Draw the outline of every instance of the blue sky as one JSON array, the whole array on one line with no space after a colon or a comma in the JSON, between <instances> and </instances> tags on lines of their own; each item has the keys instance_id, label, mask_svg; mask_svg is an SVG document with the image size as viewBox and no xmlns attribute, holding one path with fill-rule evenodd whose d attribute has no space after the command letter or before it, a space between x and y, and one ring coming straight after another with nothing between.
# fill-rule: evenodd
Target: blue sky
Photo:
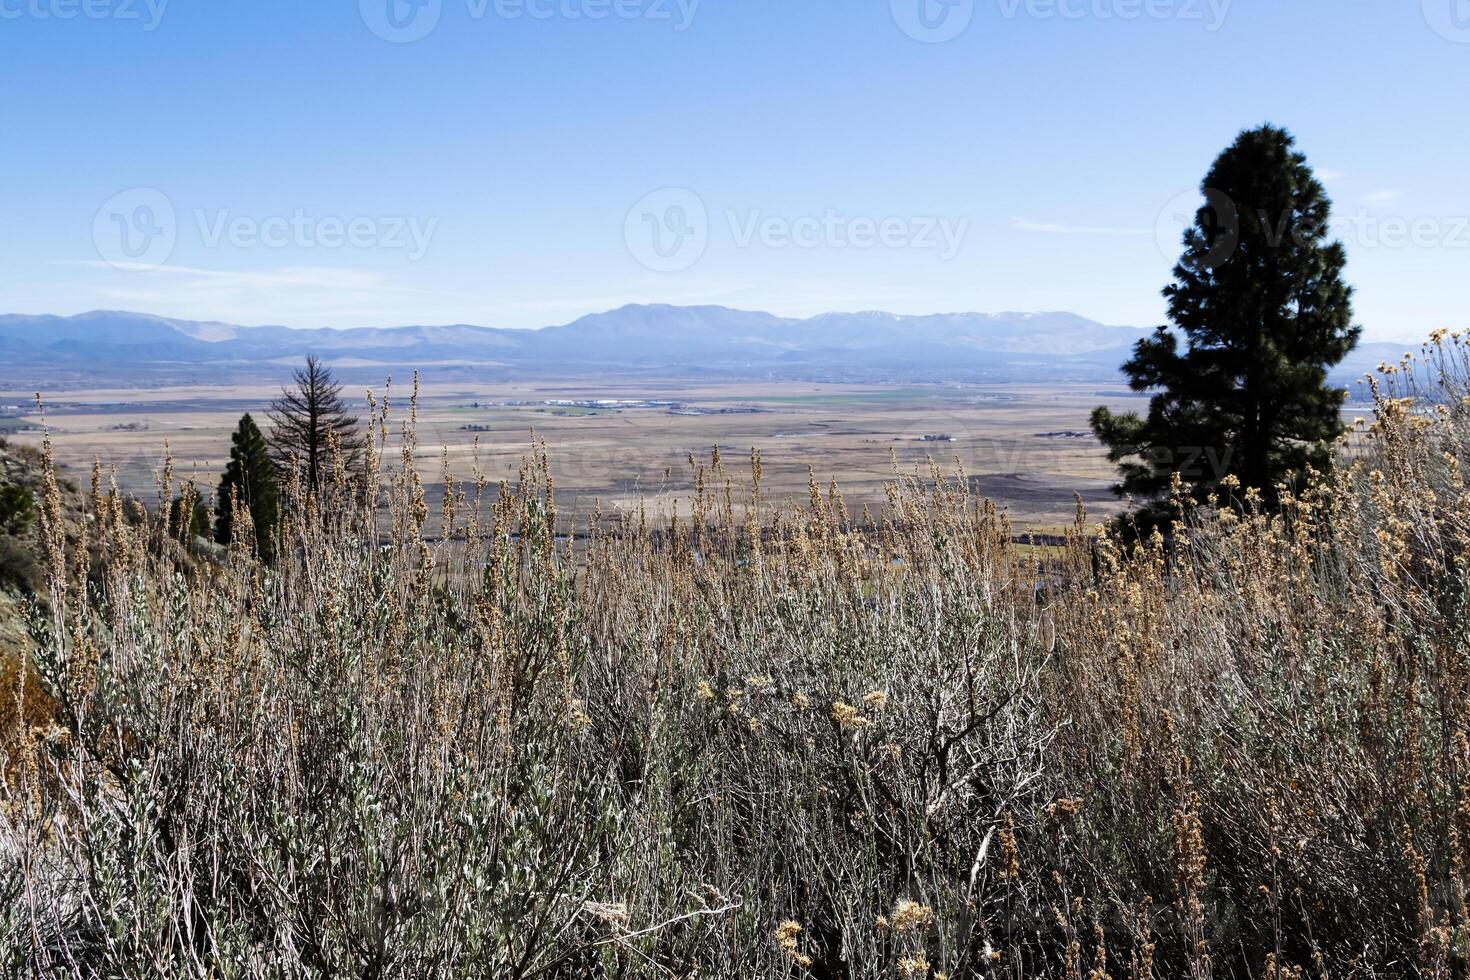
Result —
<instances>
[{"instance_id":1,"label":"blue sky","mask_svg":"<svg viewBox=\"0 0 1470 980\"><path fill-rule=\"evenodd\" d=\"M1211 159L1242 128L1270 120L1292 129L1336 201L1360 318L1372 339L1417 339L1437 327L1470 327L1470 110L1470 0L310 0L0 0L0 308L9 313L121 308L199 319L312 326L466 322L537 327L630 302L714 303L794 315L873 308L903 313L1066 309L1112 323L1159 323L1182 215Z\"/></svg>"}]
</instances>

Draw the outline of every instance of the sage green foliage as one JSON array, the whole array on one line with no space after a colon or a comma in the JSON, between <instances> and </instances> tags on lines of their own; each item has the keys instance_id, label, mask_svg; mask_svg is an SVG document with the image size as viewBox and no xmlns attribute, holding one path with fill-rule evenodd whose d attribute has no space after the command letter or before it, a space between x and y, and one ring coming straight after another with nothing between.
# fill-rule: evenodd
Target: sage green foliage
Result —
<instances>
[{"instance_id":1,"label":"sage green foliage","mask_svg":"<svg viewBox=\"0 0 1470 980\"><path fill-rule=\"evenodd\" d=\"M1470 839L1470 491L1470 345L1439 348L1436 377L1454 377L1434 411L1413 412L1390 386L1352 458L1276 511L1199 508L1172 542L1124 547L1080 518L1047 559L1013 545L1008 521L958 476L900 477L875 523L854 521L836 488L777 506L729 473L718 454L689 472L694 497L661 527L639 512L569 543L560 536L544 447L494 499L455 498L430 517L410 426L400 446L369 438L366 470L379 478L289 487L275 563L238 553L187 563L161 529L106 506L95 522L98 565L53 571L47 606L31 605L35 668L57 706L11 762L24 778L0 785L0 975L57 977L704 978L1126 977L1461 976L1468 958L1470 876L1459 843Z\"/></svg>"}]
</instances>

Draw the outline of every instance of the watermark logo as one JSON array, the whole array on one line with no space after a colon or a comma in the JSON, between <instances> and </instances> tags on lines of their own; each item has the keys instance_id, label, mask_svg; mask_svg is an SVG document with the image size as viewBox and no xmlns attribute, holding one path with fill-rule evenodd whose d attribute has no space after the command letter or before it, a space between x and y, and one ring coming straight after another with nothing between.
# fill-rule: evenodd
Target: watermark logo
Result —
<instances>
[{"instance_id":1,"label":"watermark logo","mask_svg":"<svg viewBox=\"0 0 1470 980\"><path fill-rule=\"evenodd\" d=\"M498 19L507 20L531 19L543 21L557 19L573 21L585 20L596 21L611 19L630 21L638 20L671 24L676 33L684 33L692 27L702 0L467 0L471 19L479 20L491 13Z\"/></svg>"},{"instance_id":2,"label":"watermark logo","mask_svg":"<svg viewBox=\"0 0 1470 980\"><path fill-rule=\"evenodd\" d=\"M1401 215L1380 215L1368 209L1360 209L1352 213L1337 215L1332 219L1331 229L1348 247L1366 249L1439 249L1470 250L1470 215L1448 216L1424 215L1412 217Z\"/></svg>"},{"instance_id":3,"label":"watermark logo","mask_svg":"<svg viewBox=\"0 0 1470 980\"><path fill-rule=\"evenodd\" d=\"M969 230L969 219L938 216L905 217L899 216L872 217L844 215L830 208L822 214L791 217L766 214L758 209L743 211L731 209L725 213L735 246L742 249L757 245L770 249L874 249L936 251L941 261L950 262L960 251Z\"/></svg>"},{"instance_id":4,"label":"watermark logo","mask_svg":"<svg viewBox=\"0 0 1470 980\"><path fill-rule=\"evenodd\" d=\"M656 272L670 273L688 270L703 257L709 242L709 217L705 204L698 194L686 188L663 188L644 197L628 212L625 223L625 241L630 254L644 267Z\"/></svg>"},{"instance_id":5,"label":"watermark logo","mask_svg":"<svg viewBox=\"0 0 1470 980\"><path fill-rule=\"evenodd\" d=\"M637 20L671 25L676 33L687 32L692 26L702 0L464 0L465 14L472 21L495 20L568 21ZM441 19L444 0L359 0L361 18L373 34L390 43L410 43L423 39L436 29Z\"/></svg>"},{"instance_id":6,"label":"watermark logo","mask_svg":"<svg viewBox=\"0 0 1470 980\"><path fill-rule=\"evenodd\" d=\"M1214 232L1214 242L1199 264L1204 268L1212 270L1221 267L1234 253L1240 241L1240 218L1238 210L1230 197L1221 191L1208 187L1201 197L1200 191L1184 191L1172 198L1159 213L1155 222L1155 238L1161 255L1172 260L1178 258L1184 245L1186 231L1196 228L1197 220L1202 219L1206 228Z\"/></svg>"},{"instance_id":7,"label":"watermark logo","mask_svg":"<svg viewBox=\"0 0 1470 980\"><path fill-rule=\"evenodd\" d=\"M1441 37L1454 43L1470 44L1470 0L1422 0L1422 9L1427 24Z\"/></svg>"},{"instance_id":8,"label":"watermark logo","mask_svg":"<svg viewBox=\"0 0 1470 980\"><path fill-rule=\"evenodd\" d=\"M1233 0L998 0L1002 17L1010 21L1022 17L1034 20L1064 20L1069 21L1092 20L1105 21L1168 20L1202 23L1207 32L1218 32L1225 24Z\"/></svg>"},{"instance_id":9,"label":"watermark logo","mask_svg":"<svg viewBox=\"0 0 1470 980\"><path fill-rule=\"evenodd\" d=\"M425 37L437 27L442 14L442 0L358 0L362 19L371 32L380 38L391 43L412 43Z\"/></svg>"},{"instance_id":10,"label":"watermark logo","mask_svg":"<svg viewBox=\"0 0 1470 980\"><path fill-rule=\"evenodd\" d=\"M960 36L969 28L975 14L975 0L890 0L891 13L895 22L904 33L916 41L933 44L948 42Z\"/></svg>"},{"instance_id":11,"label":"watermark logo","mask_svg":"<svg viewBox=\"0 0 1470 980\"><path fill-rule=\"evenodd\" d=\"M941 409L936 411L928 411L902 419L904 426L893 438L891 446L893 457L897 459L902 473L911 474L932 464L948 477L956 476L959 469L972 477L982 462L983 443L971 429L972 417L953 411Z\"/></svg>"},{"instance_id":12,"label":"watermark logo","mask_svg":"<svg viewBox=\"0 0 1470 980\"><path fill-rule=\"evenodd\" d=\"M1178 473L1183 480L1191 484L1203 482L1217 482L1224 479L1231 471L1236 452L1235 445L1219 446L1149 446L1136 455L1155 471L1170 471Z\"/></svg>"},{"instance_id":13,"label":"watermark logo","mask_svg":"<svg viewBox=\"0 0 1470 980\"><path fill-rule=\"evenodd\" d=\"M1190 229L1198 236L1197 217L1210 232L1211 247L1198 264L1206 270L1217 270L1233 257L1245 236L1260 247L1271 249L1314 243L1326 234L1336 236L1344 245L1354 249L1470 250L1470 215L1424 215L1382 214L1374 209L1361 207L1351 212L1338 211L1331 219L1328 229L1307 215L1260 209L1237 203L1220 190L1208 189L1202 199L1198 192L1185 192L1175 196L1158 215L1155 231L1157 245L1164 258L1176 259L1186 247L1185 236Z\"/></svg>"},{"instance_id":14,"label":"watermark logo","mask_svg":"<svg viewBox=\"0 0 1470 980\"><path fill-rule=\"evenodd\" d=\"M630 254L646 268L658 272L681 272L695 265L704 255L715 231L727 236L729 245L737 249L798 250L909 250L934 252L941 262L952 261L960 252L970 229L970 219L941 216L882 216L846 215L834 209L794 216L769 213L761 209L725 209L722 223L712 220L702 197L687 188L666 188L644 197L628 212L623 233Z\"/></svg>"},{"instance_id":15,"label":"watermark logo","mask_svg":"<svg viewBox=\"0 0 1470 980\"><path fill-rule=\"evenodd\" d=\"M237 214L229 209L193 209L183 221L168 195L154 188L133 188L115 195L97 211L93 224L93 242L100 257L109 265L127 272L153 271L168 263L182 234L191 236L190 242L207 251L229 246L236 249L379 250L403 252L409 261L418 261L427 253L438 226L438 218L423 219L403 216L353 216L315 215L300 207L288 213L261 216Z\"/></svg>"},{"instance_id":16,"label":"watermark logo","mask_svg":"<svg viewBox=\"0 0 1470 980\"><path fill-rule=\"evenodd\" d=\"M97 252L104 262L116 268L129 271L148 271L163 266L172 255L177 239L177 219L173 202L162 192L153 188L132 188L119 193L103 204L94 217L92 236Z\"/></svg>"},{"instance_id":17,"label":"watermark logo","mask_svg":"<svg viewBox=\"0 0 1470 980\"><path fill-rule=\"evenodd\" d=\"M98 21L106 20L139 22L146 33L157 29L163 20L169 0L0 0L0 20L17 20L24 19L69 21L79 19Z\"/></svg>"},{"instance_id":18,"label":"watermark logo","mask_svg":"<svg viewBox=\"0 0 1470 980\"><path fill-rule=\"evenodd\" d=\"M402 251L409 261L419 261L427 252L438 225L438 218L422 219L403 216L357 217L317 216L298 208L288 215L256 216L235 214L228 209L209 210L195 209L192 214L201 245L210 250L226 244L237 249L268 249L339 250L344 249Z\"/></svg>"}]
</instances>

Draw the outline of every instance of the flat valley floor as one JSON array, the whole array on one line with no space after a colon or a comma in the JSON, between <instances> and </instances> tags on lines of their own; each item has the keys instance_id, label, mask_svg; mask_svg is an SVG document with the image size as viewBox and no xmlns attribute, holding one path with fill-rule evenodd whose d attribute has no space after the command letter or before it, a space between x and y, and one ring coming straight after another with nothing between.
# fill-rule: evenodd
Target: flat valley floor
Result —
<instances>
[{"instance_id":1,"label":"flat valley floor","mask_svg":"<svg viewBox=\"0 0 1470 980\"><path fill-rule=\"evenodd\" d=\"M927 473L930 459L951 475L959 464L981 492L1008 512L1017 530L1048 530L1071 522L1078 493L1095 519L1119 512L1123 505L1108 491L1114 474L1087 424L1093 406L1143 410L1147 404L1121 385L886 386L800 383L710 384L641 380L624 382L546 381L484 385L423 383L420 390L417 463L437 507L445 452L455 481L472 481L476 458L490 484L513 479L534 438L547 444L561 515L583 526L596 506L608 519L643 502L652 514L663 516L675 505L687 516L694 477L687 457L705 458L719 445L729 470L745 484L751 448L762 453L764 494L770 501L806 497L810 471L824 488L835 478L855 518L864 505L881 505L884 483L899 473ZM122 488L151 502L166 453L173 456L175 479L194 478L209 499L228 458L230 435L240 415L249 410L265 430L274 385L73 390L48 395L45 415L58 460L78 483L86 484L94 455L115 471ZM34 395L0 390L0 405L12 406L0 421L0 434L20 443L40 443L39 414L28 410ZM409 391L402 386L389 390L395 463L399 423L407 417ZM348 386L343 395L366 415L365 390Z\"/></svg>"}]
</instances>

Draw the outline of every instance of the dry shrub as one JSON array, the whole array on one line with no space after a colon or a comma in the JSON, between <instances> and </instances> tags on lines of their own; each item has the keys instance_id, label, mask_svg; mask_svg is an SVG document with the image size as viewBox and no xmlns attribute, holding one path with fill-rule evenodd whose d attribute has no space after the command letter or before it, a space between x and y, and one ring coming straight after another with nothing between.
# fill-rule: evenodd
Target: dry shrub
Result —
<instances>
[{"instance_id":1,"label":"dry shrub","mask_svg":"<svg viewBox=\"0 0 1470 980\"><path fill-rule=\"evenodd\" d=\"M35 671L29 669L25 658L21 653L0 652L0 761L5 765L0 770L0 779L14 790L20 789L19 784L26 773L22 768L28 761L28 734L47 729L53 720L54 705Z\"/></svg>"},{"instance_id":2,"label":"dry shrub","mask_svg":"<svg viewBox=\"0 0 1470 980\"><path fill-rule=\"evenodd\" d=\"M1012 545L1009 525L961 474L895 478L884 513L856 518L833 485L795 506L763 499L758 456L740 481L719 453L691 466L692 494L674 520L655 529L640 511L561 537L544 449L530 454L517 481L491 494L477 470L431 516L413 459L412 421L391 438L386 407L374 412L367 480L339 465L320 498L291 485L275 564L265 567L240 547L204 572L182 563L166 523L136 521L116 494L93 490L94 547L110 557L103 571L81 575L59 545L49 552L51 618L36 623L36 667L57 702L58 727L30 735L35 778L6 795L0 834L0 945L12 971L67 975L326 976L1127 977L1464 975L1470 933L1463 845L1470 836L1470 678L1465 621L1470 417L1464 344L1438 338L1432 386L1399 369L1382 380L1374 422L1356 435L1335 475L1303 483L1277 515L1259 514L1251 498L1180 502L1173 536L1127 547L1096 534L1080 513L1066 545L1044 561Z\"/></svg>"}]
</instances>

